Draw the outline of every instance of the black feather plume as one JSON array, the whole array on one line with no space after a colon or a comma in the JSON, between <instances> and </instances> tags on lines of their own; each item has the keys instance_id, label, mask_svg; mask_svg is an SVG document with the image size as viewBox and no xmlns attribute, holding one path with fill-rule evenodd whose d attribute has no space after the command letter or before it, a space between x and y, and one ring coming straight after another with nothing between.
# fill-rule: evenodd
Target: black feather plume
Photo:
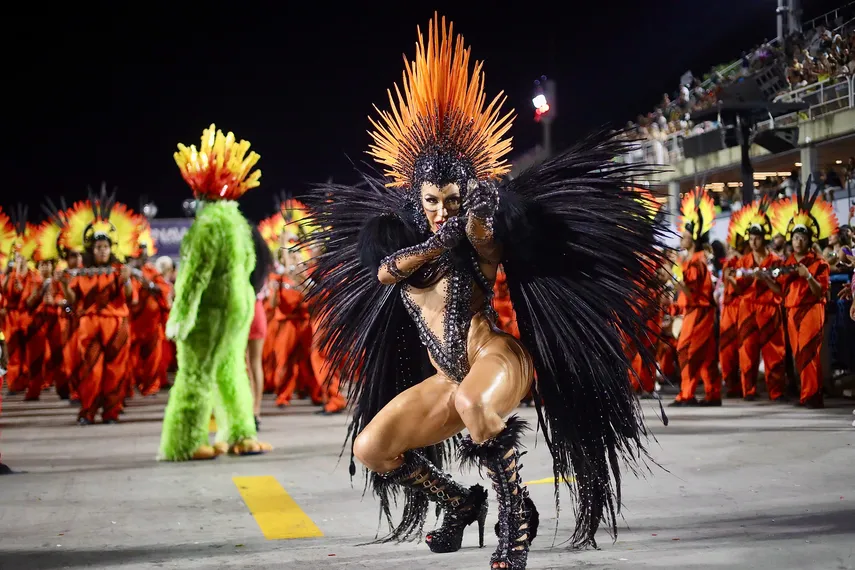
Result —
<instances>
[{"instance_id":1,"label":"black feather plume","mask_svg":"<svg viewBox=\"0 0 855 570\"><path fill-rule=\"evenodd\" d=\"M376 277L380 259L400 249L417 243L415 231L406 220L398 216L403 207L403 193L387 190L381 181L366 177L363 188L333 184L316 185L304 198L313 224L323 229L305 238L303 246L321 247L323 252L317 257L307 298L318 326L317 341L331 368L338 370L343 382L349 386L352 414L347 436L351 443L380 410L398 394L434 373L415 327L404 306L400 294L400 286L383 286ZM374 494L380 499L382 516L388 521L392 532L379 541L406 540L419 536L430 506L421 494L386 484L382 477L370 474ZM440 467L449 460L450 450L448 445L437 445L423 451L429 459ZM399 499L404 501L403 518L397 525L393 523L391 508ZM355 474L356 467L351 450L350 474Z\"/></svg>"},{"instance_id":2,"label":"black feather plume","mask_svg":"<svg viewBox=\"0 0 855 570\"><path fill-rule=\"evenodd\" d=\"M645 453L643 442L646 433L639 408L628 381L631 367L622 347L625 340L640 348L646 364L655 366L654 355L642 348L646 345L648 312L639 310L658 297L663 286L656 272L667 263L659 241L663 227L652 222L637 193L631 190L631 179L648 176L656 169L615 163L614 158L627 151L626 145L604 131L582 141L567 152L531 168L505 184L501 196L496 232L504 248L503 264L522 339L534 359L537 379L534 391L539 424L554 461L556 502L561 480L576 482L568 485L576 500L576 527L571 540L575 546L595 545L594 536L602 520L616 537L616 519L620 509L621 461L625 461L635 473Z\"/></svg>"}]
</instances>

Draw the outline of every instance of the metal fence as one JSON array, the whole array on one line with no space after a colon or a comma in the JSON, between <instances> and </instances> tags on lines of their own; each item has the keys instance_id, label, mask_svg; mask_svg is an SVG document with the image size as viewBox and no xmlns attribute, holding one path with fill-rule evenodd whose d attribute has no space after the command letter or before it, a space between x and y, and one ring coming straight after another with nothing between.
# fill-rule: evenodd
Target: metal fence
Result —
<instances>
[{"instance_id":1,"label":"metal fence","mask_svg":"<svg viewBox=\"0 0 855 570\"><path fill-rule=\"evenodd\" d=\"M775 101L791 102L800 101L809 104L808 109L771 119L758 124L758 130L763 130L794 125L801 121L814 120L844 109L855 108L855 76L840 80L830 79L803 87L778 96ZM684 159L683 140L697 134L673 133L661 139L644 141L639 147L624 158L626 162L636 163L643 162L651 164L672 164ZM706 130L718 130L721 126L711 123Z\"/></svg>"}]
</instances>

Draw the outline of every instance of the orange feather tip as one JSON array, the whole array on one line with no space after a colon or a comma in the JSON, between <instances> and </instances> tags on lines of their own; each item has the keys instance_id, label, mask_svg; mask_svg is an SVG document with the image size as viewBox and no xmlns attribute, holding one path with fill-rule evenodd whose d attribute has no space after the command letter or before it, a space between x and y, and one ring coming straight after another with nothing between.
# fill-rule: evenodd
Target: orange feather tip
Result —
<instances>
[{"instance_id":1,"label":"orange feather tip","mask_svg":"<svg viewBox=\"0 0 855 570\"><path fill-rule=\"evenodd\" d=\"M463 35L453 36L453 24L435 14L428 26L427 42L418 26L415 60L410 62L405 53L402 86L394 85L394 93L388 89L389 111L380 110L375 104L376 118L368 117L374 130L369 132L372 141L367 152L384 168L384 173L390 180L388 187L411 187L415 176L417 160L426 149L439 146L471 164L477 179L482 180L501 177L510 171L510 166L504 158L512 150L511 138L506 136L514 121L513 111L503 114L501 109L507 98L501 92L488 103L484 89L483 61L475 61L470 75L470 48L465 47Z\"/></svg>"},{"instance_id":2,"label":"orange feather tip","mask_svg":"<svg viewBox=\"0 0 855 570\"><path fill-rule=\"evenodd\" d=\"M177 151L173 155L183 177L198 198L209 200L237 200L249 190L260 185L261 170L253 170L260 157L255 151L249 151L250 143L244 140L238 141L232 132L225 134L212 123L202 134L199 149L194 145L187 147L179 142Z\"/></svg>"}]
</instances>

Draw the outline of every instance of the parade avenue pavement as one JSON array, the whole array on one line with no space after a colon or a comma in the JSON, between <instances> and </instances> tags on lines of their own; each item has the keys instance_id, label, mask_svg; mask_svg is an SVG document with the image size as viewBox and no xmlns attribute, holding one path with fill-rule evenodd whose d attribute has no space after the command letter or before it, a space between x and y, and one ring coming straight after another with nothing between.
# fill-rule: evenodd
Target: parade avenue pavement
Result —
<instances>
[{"instance_id":1,"label":"parade avenue pavement","mask_svg":"<svg viewBox=\"0 0 855 570\"><path fill-rule=\"evenodd\" d=\"M468 529L461 552L434 556L423 542L359 546L374 539L378 528L378 505L368 492L363 498L363 479L348 480L348 453L339 461L347 420L345 416L315 416L315 408L302 401L280 411L266 398L260 438L276 446L269 455L191 463L156 463L165 394L132 400L119 425L75 426L75 410L48 391L39 402L23 403L19 396L4 398L0 427L0 451L4 463L21 473L0 477L0 570L34 570L67 568L176 569L424 569L486 570L495 541L492 530L496 514L492 491L485 549L478 549L476 527ZM563 543L572 532L571 500L565 487L557 528L550 459L542 440L529 433L522 474L541 513L541 527L529 558L529 569L771 569L828 570L855 569L855 429L851 427L853 402L837 400L826 410L810 411L777 404L725 401L724 408L669 408L670 426L662 426L655 401L641 402L654 439L648 445L654 463L642 479L625 474L620 535L614 544L603 528L597 536L601 550L572 551ZM459 477L467 485L479 481L474 471ZM535 410L521 407L520 415L534 422Z\"/></svg>"}]
</instances>

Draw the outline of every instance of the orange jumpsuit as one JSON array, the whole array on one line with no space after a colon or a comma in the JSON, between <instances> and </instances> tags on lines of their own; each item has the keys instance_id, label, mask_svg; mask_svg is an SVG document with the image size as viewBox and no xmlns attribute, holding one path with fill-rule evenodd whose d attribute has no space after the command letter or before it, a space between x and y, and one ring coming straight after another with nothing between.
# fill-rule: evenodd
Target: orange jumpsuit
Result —
<instances>
[{"instance_id":1,"label":"orange jumpsuit","mask_svg":"<svg viewBox=\"0 0 855 570\"><path fill-rule=\"evenodd\" d=\"M507 284L507 276L501 268L497 274L494 289L493 306L498 316L497 324L501 330L519 339L520 335L515 312L513 308Z\"/></svg>"},{"instance_id":2,"label":"orange jumpsuit","mask_svg":"<svg viewBox=\"0 0 855 570\"><path fill-rule=\"evenodd\" d=\"M728 397L742 397L743 393L739 369L739 312L740 302L739 287L725 279L721 312L719 336L719 361ZM735 269L740 258L732 258L725 261L723 269Z\"/></svg>"},{"instance_id":3,"label":"orange jumpsuit","mask_svg":"<svg viewBox=\"0 0 855 570\"><path fill-rule=\"evenodd\" d=\"M776 400L784 396L786 370L783 320L781 307L782 303L781 295L774 293L762 279L747 276L738 279L739 287L742 291L740 298L739 317L739 359L743 397L756 397L756 382L761 354L765 364L766 384L770 399ZM736 267L740 269L770 268L781 264L781 259L770 252L759 266L755 261L753 253L749 252L741 257Z\"/></svg>"},{"instance_id":4,"label":"orange jumpsuit","mask_svg":"<svg viewBox=\"0 0 855 570\"><path fill-rule=\"evenodd\" d=\"M801 261L821 287L820 297L815 296L811 291L807 280L794 273L783 276L784 284L784 302L787 309L789 339L801 385L800 404L815 407L823 407L822 386L823 382L821 358L821 349L824 331L826 297L830 282L830 269L827 262L810 252ZM794 265L799 263L792 254L787 261L787 265Z\"/></svg>"},{"instance_id":5,"label":"orange jumpsuit","mask_svg":"<svg viewBox=\"0 0 855 570\"><path fill-rule=\"evenodd\" d=\"M276 390L276 356L273 348L276 340L276 333L274 321L275 317L275 310L271 304L271 297L275 292L266 296L262 302L268 326L262 349L262 368L264 376L264 393L274 393ZM268 284L278 280L282 277L280 273L273 272L268 277Z\"/></svg>"},{"instance_id":6,"label":"orange jumpsuit","mask_svg":"<svg viewBox=\"0 0 855 570\"><path fill-rule=\"evenodd\" d=\"M326 357L318 348L315 343L312 343L311 355L310 359L312 371L321 389L321 397L323 401L324 411L328 413L334 413L339 412L345 409L347 404L346 400L340 391L340 376L338 370L331 370L327 363ZM316 333L318 328L316 324L316 320L311 318L311 328L312 334Z\"/></svg>"},{"instance_id":7,"label":"orange jumpsuit","mask_svg":"<svg viewBox=\"0 0 855 570\"><path fill-rule=\"evenodd\" d=\"M162 366L163 344L165 336L164 328L169 309L168 305L169 285L153 265L146 263L141 267L142 279L135 277L132 281L138 302L131 307L131 353L130 360L133 379L133 383L143 396L155 394L160 390L161 385L166 383L166 371Z\"/></svg>"},{"instance_id":8,"label":"orange jumpsuit","mask_svg":"<svg viewBox=\"0 0 855 570\"><path fill-rule=\"evenodd\" d=\"M68 398L68 385L63 354L65 345L68 340L68 318L66 317L68 308L59 283L51 281L44 296L40 297L37 305L32 311L32 319L30 323L28 334L29 339L27 353L27 359L30 372L29 384L25 399L30 400L38 399L43 387L54 385L58 395Z\"/></svg>"},{"instance_id":9,"label":"orange jumpsuit","mask_svg":"<svg viewBox=\"0 0 855 570\"><path fill-rule=\"evenodd\" d=\"M273 284L273 294L278 296L273 319L270 329L273 338L272 347L275 360L274 377L277 395L276 405L281 406L288 405L294 393L298 389L307 391L314 404L323 404L322 392L318 381L311 366L312 332L308 308L301 293L290 279L283 275L277 275L268 282Z\"/></svg>"},{"instance_id":10,"label":"orange jumpsuit","mask_svg":"<svg viewBox=\"0 0 855 570\"><path fill-rule=\"evenodd\" d=\"M15 269L11 269L5 278L3 293L6 311L5 332L9 360L6 378L7 385L10 392L19 392L27 389L29 382L29 371L27 353L29 341L30 324L32 320L32 310L36 302L31 303L32 295L42 287L43 280L37 271L29 269L24 275L19 275ZM40 346L38 350L31 350L35 358L41 351Z\"/></svg>"},{"instance_id":11,"label":"orange jumpsuit","mask_svg":"<svg viewBox=\"0 0 855 570\"><path fill-rule=\"evenodd\" d=\"M81 403L79 417L92 422L99 408L103 408L102 415L105 422L117 420L122 410L129 383L128 368L131 344L130 340L129 309L124 284L120 281L119 266L113 272L106 274L94 274L91 269L83 270L73 278L69 286L76 297L81 316L78 331L78 353L81 360L78 391ZM137 299L133 294L132 303Z\"/></svg>"},{"instance_id":12,"label":"orange jumpsuit","mask_svg":"<svg viewBox=\"0 0 855 570\"><path fill-rule=\"evenodd\" d=\"M64 368L64 373L68 383L69 399L72 401L79 401L79 395L78 388L80 381L80 369L82 361L78 348L79 342L79 325L80 321L79 302L73 304L68 306L66 310L68 342L64 346L63 352Z\"/></svg>"},{"instance_id":13,"label":"orange jumpsuit","mask_svg":"<svg viewBox=\"0 0 855 570\"><path fill-rule=\"evenodd\" d=\"M656 347L656 357L657 365L664 378L673 378L677 373L678 368L677 363L676 342L672 334L662 334L658 340ZM663 318L667 315L672 321L680 313L681 309L677 302L672 300L663 304Z\"/></svg>"},{"instance_id":14,"label":"orange jumpsuit","mask_svg":"<svg viewBox=\"0 0 855 570\"><path fill-rule=\"evenodd\" d=\"M690 294L683 293L680 297L684 300L685 312L681 333L677 344L678 358L681 376L681 391L677 399L679 403L693 400L699 377L703 381L705 390L705 401L721 401L721 383L716 358L716 346L715 331L716 309L713 297L713 284L708 266L705 252L701 251L694 254L682 263L683 282Z\"/></svg>"}]
</instances>

